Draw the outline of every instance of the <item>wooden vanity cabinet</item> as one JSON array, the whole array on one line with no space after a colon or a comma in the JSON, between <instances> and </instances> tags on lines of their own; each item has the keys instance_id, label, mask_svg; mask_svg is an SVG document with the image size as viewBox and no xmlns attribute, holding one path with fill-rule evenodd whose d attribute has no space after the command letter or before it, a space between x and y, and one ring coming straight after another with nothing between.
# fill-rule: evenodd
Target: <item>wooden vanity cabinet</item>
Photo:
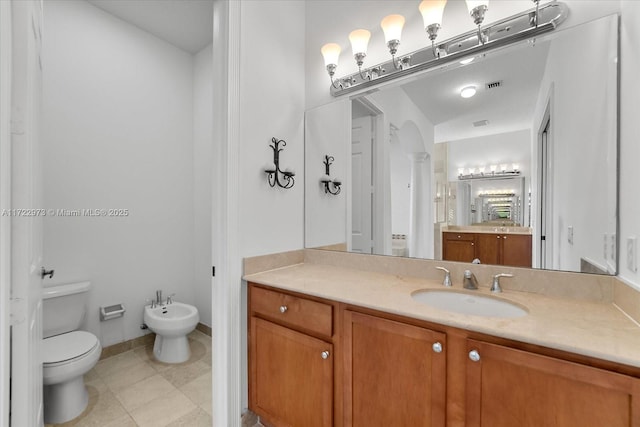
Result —
<instances>
[{"instance_id":1,"label":"wooden vanity cabinet","mask_svg":"<svg viewBox=\"0 0 640 427\"><path fill-rule=\"evenodd\" d=\"M384 426L423 427L640 427L640 369L532 345L354 306L250 284L249 291L249 408L260 416L264 425L274 427L337 427Z\"/></svg>"},{"instance_id":2,"label":"wooden vanity cabinet","mask_svg":"<svg viewBox=\"0 0 640 427\"><path fill-rule=\"evenodd\" d=\"M356 427L375 426L404 426L445 427L446 392L446 335L424 328L347 310L344 313L344 425Z\"/></svg>"},{"instance_id":3,"label":"wooden vanity cabinet","mask_svg":"<svg viewBox=\"0 0 640 427\"><path fill-rule=\"evenodd\" d=\"M451 261L472 262L475 257L475 233L465 233L443 232L443 260Z\"/></svg>"},{"instance_id":4,"label":"wooden vanity cabinet","mask_svg":"<svg viewBox=\"0 0 640 427\"><path fill-rule=\"evenodd\" d=\"M334 402L334 347L332 342L333 328L333 306L328 304L250 285L249 290L249 405L250 409L260 416L264 424L270 426L294 426L327 427L333 426Z\"/></svg>"},{"instance_id":5,"label":"wooden vanity cabinet","mask_svg":"<svg viewBox=\"0 0 640 427\"><path fill-rule=\"evenodd\" d=\"M476 241L475 250L476 248L475 256L484 264L513 266L516 267L531 267L532 263L532 235L507 234L477 233L475 236Z\"/></svg>"},{"instance_id":6,"label":"wooden vanity cabinet","mask_svg":"<svg viewBox=\"0 0 640 427\"><path fill-rule=\"evenodd\" d=\"M470 262L477 257L483 264L512 266L519 267L532 267L532 236L521 234L476 233L462 232L443 232L443 260L452 261Z\"/></svg>"},{"instance_id":7,"label":"wooden vanity cabinet","mask_svg":"<svg viewBox=\"0 0 640 427\"><path fill-rule=\"evenodd\" d=\"M576 427L640 427L640 379L564 360L476 340L467 340L467 349L476 361L468 359L466 369L466 427L511 427L515 426Z\"/></svg>"}]
</instances>

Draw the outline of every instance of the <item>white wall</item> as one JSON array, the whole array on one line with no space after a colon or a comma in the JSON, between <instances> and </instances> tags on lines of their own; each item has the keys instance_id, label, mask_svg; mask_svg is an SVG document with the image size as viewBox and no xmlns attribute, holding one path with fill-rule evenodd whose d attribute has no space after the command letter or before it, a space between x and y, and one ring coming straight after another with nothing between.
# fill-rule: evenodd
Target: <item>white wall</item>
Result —
<instances>
[{"instance_id":1,"label":"white wall","mask_svg":"<svg viewBox=\"0 0 640 427\"><path fill-rule=\"evenodd\" d=\"M43 136L45 165L44 174L45 206L52 209L113 208L129 209L127 217L46 217L44 226L45 265L56 270L53 280L45 280L46 284L90 280L93 284L88 315L88 329L96 334L105 346L141 335L142 312L145 299L155 297L155 289L177 294L176 299L190 303L194 302L193 190L192 103L193 75L192 56L84 2L70 1L46 1L45 5L46 33L43 50L44 82L44 111ZM128 310L123 319L99 322L98 307L123 302Z\"/></svg>"},{"instance_id":2,"label":"white wall","mask_svg":"<svg viewBox=\"0 0 640 427\"><path fill-rule=\"evenodd\" d=\"M194 287L195 304L199 310L201 323L211 326L212 314L211 310L212 224L212 171L214 166L213 159L213 134L212 123L213 109L212 52L213 46L209 45L194 56L193 79L193 160L194 252Z\"/></svg>"},{"instance_id":3,"label":"white wall","mask_svg":"<svg viewBox=\"0 0 640 427\"><path fill-rule=\"evenodd\" d=\"M240 121L239 176L229 179L239 179L239 210L238 229L233 231L239 238L238 252L241 258L252 256L304 248L304 122L305 100L304 82L305 78L305 12L306 2L243 0L240 6L240 95L238 116ZM296 173L296 183L291 189L269 188L264 170L266 164L273 161L273 153L269 145L273 136L288 142L280 157L281 167L293 169ZM246 312L241 317L242 345L242 407L248 407L247 389ZM246 310L246 288L243 288L243 306ZM239 279L241 272L233 272Z\"/></svg>"},{"instance_id":4,"label":"white wall","mask_svg":"<svg viewBox=\"0 0 640 427\"><path fill-rule=\"evenodd\" d=\"M240 151L240 251L242 256L251 256L302 248L303 244L304 186L304 36L304 2L248 0L242 2L241 26L243 30L240 51L241 56L240 133L241 146ZM280 168L292 168L296 173L296 184L290 189L270 188L264 169L266 164L273 161L273 150L269 147L272 137L285 140L287 145L280 154Z\"/></svg>"},{"instance_id":5,"label":"white wall","mask_svg":"<svg viewBox=\"0 0 640 427\"><path fill-rule=\"evenodd\" d=\"M600 21L567 30L554 40L549 51L548 59L541 85L533 127L535 137L550 95L551 127L550 153L553 159L552 173L553 199L552 230L551 234L553 245L553 269L580 271L580 259L584 258L605 269L615 270L615 258L609 242L607 253L603 252L604 238L611 242L616 232L616 199L615 188L616 148L616 66L617 56L615 40L616 33L612 32L609 19L604 18ZM583 55L579 49L574 48L579 45L590 46L596 55ZM568 240L568 227L573 227L573 245Z\"/></svg>"},{"instance_id":6,"label":"white wall","mask_svg":"<svg viewBox=\"0 0 640 427\"><path fill-rule=\"evenodd\" d=\"M640 183L640 169L637 164L640 157L640 145L637 140L640 133L640 102L637 95L640 91L640 83L637 78L640 71L640 2L630 0L621 2L622 8L621 47L621 97L620 106L621 110L620 127L620 186L619 190L620 202L620 253L619 276L626 282L640 289L640 272L630 270L627 265L627 238L634 236L640 240L640 197L638 197L638 183ZM636 252L636 260L639 258Z\"/></svg>"}]
</instances>

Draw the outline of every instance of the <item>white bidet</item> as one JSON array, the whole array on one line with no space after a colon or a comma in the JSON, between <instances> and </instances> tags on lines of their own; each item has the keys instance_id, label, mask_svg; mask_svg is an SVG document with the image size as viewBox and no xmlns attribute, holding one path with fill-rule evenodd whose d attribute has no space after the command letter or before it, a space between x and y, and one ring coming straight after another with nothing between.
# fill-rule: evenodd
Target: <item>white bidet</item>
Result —
<instances>
[{"instance_id":1,"label":"white bidet","mask_svg":"<svg viewBox=\"0 0 640 427\"><path fill-rule=\"evenodd\" d=\"M144 307L144 322L156 335L153 352L156 359L165 363L181 363L188 360L190 356L190 349L187 337L187 334L194 330L199 321L199 314L197 308L188 304L176 302L160 305L153 307L150 305Z\"/></svg>"}]
</instances>

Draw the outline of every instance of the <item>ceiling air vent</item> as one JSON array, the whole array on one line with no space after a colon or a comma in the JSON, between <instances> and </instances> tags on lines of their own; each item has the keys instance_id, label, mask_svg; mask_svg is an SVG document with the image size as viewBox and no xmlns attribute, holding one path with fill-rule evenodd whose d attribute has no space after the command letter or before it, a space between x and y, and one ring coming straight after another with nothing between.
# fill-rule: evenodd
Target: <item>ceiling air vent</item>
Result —
<instances>
[{"instance_id":1,"label":"ceiling air vent","mask_svg":"<svg viewBox=\"0 0 640 427\"><path fill-rule=\"evenodd\" d=\"M488 125L489 121L487 120L482 120L474 122L473 121L473 126L475 127L479 127Z\"/></svg>"},{"instance_id":2,"label":"ceiling air vent","mask_svg":"<svg viewBox=\"0 0 640 427\"><path fill-rule=\"evenodd\" d=\"M501 79L500 81L496 81L488 83L486 83L485 87L487 90L494 89L498 88L502 86L503 82Z\"/></svg>"}]
</instances>

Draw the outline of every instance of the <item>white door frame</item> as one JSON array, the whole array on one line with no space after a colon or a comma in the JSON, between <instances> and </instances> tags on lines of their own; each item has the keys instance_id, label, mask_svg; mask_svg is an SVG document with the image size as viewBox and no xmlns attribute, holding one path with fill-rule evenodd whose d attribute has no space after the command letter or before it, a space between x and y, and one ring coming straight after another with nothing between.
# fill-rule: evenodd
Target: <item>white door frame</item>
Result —
<instances>
[{"instance_id":1,"label":"white door frame","mask_svg":"<svg viewBox=\"0 0 640 427\"><path fill-rule=\"evenodd\" d=\"M11 72L12 68L11 53L12 38L11 13L11 2L0 1L0 211L6 212L11 206L11 145L10 124L11 102ZM0 376L1 380L0 389L0 426L5 427L9 425L9 416L10 404L9 400L10 356L10 288L11 266L11 240L10 236L11 218L1 214L0 219Z\"/></svg>"},{"instance_id":2,"label":"white door frame","mask_svg":"<svg viewBox=\"0 0 640 427\"><path fill-rule=\"evenodd\" d=\"M212 279L212 377L213 425L224 427L240 426L242 405L241 353L242 273L242 268L239 252L239 228L238 224L239 210L239 129L241 6L242 2L223 0L214 2L213 66L214 98L213 118L214 128L214 156L212 224L212 259L217 274Z\"/></svg>"}]
</instances>

